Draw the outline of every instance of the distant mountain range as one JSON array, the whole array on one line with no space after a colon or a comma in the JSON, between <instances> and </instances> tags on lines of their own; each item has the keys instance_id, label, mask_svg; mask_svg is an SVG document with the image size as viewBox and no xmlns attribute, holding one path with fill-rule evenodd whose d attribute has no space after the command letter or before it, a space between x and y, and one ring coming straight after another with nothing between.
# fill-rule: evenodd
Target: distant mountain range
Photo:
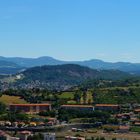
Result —
<instances>
[{"instance_id":1,"label":"distant mountain range","mask_svg":"<svg viewBox=\"0 0 140 140\"><path fill-rule=\"evenodd\" d=\"M47 65L54 65L71 64L77 64L79 65L88 67L93 69L104 70L110 70L110 69L123 71L124 72L128 72L134 74L140 74L140 63L136 63L122 62L110 63L112 62L105 62L101 60L96 59L84 61L63 61L55 59L54 58L45 56L46 57L32 58L27 58L13 57L9 58L5 57L0 57L0 74L11 74L16 73L22 70L33 67Z\"/></svg>"},{"instance_id":2,"label":"distant mountain range","mask_svg":"<svg viewBox=\"0 0 140 140\"><path fill-rule=\"evenodd\" d=\"M11 87L16 88L24 89L33 88L47 88L53 90L66 90L74 86L78 86L78 85L90 80L96 80L100 79L109 80L118 80L123 78L127 78L132 75L127 73L116 70L96 70L86 67L74 64L64 64L66 65L47 66L41 66L30 68L12 77L6 78L5 79L5 80L9 81ZM17 78L18 76L18 80Z\"/></svg>"},{"instance_id":3,"label":"distant mountain range","mask_svg":"<svg viewBox=\"0 0 140 140\"><path fill-rule=\"evenodd\" d=\"M0 74L6 75L4 74L8 75L6 74L13 74L19 72L24 69L24 68L13 62L8 61L4 60L0 60Z\"/></svg>"}]
</instances>

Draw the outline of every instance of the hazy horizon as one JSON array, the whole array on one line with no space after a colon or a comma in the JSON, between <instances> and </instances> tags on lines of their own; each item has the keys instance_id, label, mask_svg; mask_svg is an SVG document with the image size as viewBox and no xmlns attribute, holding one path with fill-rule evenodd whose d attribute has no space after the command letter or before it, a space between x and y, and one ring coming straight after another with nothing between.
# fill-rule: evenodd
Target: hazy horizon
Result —
<instances>
[{"instance_id":1,"label":"hazy horizon","mask_svg":"<svg viewBox=\"0 0 140 140\"><path fill-rule=\"evenodd\" d=\"M113 62L127 62L140 63L140 54L139 56L140 48L140 21L139 17L140 13L140 7L139 9L140 1L138 0L113 0L115 1L109 0L100 0L96 1L92 0L50 0L44 0L40 1L36 0L26 0L22 1L16 0L13 1L9 0L4 1L0 2L0 32L1 30L0 39L0 56L11 57L23 57L34 58L42 56L49 56L60 60L73 61L77 61L95 59L99 59L104 61Z\"/></svg>"},{"instance_id":2,"label":"hazy horizon","mask_svg":"<svg viewBox=\"0 0 140 140\"><path fill-rule=\"evenodd\" d=\"M43 57L48 57L61 61L71 62L75 62L78 61L76 62L80 61L78 62L82 61L80 62L84 61L97 60L105 62L116 63L120 62L129 63L140 63L140 62L136 62L126 61L107 61L102 59L92 58L88 59L74 60L69 60L61 59L50 56L44 56L30 57L26 57L22 56L24 57L20 56L22 57L18 56L0 56L0 57L11 58L19 58L32 59L37 59Z\"/></svg>"}]
</instances>

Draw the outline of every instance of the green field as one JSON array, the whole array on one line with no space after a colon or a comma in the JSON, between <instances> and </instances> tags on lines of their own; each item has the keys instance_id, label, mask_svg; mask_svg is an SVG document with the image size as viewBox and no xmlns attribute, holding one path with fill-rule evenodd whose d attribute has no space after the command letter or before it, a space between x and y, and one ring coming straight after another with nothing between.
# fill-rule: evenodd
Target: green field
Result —
<instances>
[{"instance_id":1,"label":"green field","mask_svg":"<svg viewBox=\"0 0 140 140\"><path fill-rule=\"evenodd\" d=\"M0 98L0 102L2 102L7 105L12 104L21 104L19 103L23 104L27 103L25 100L20 98L21 97L16 96L2 95Z\"/></svg>"},{"instance_id":2,"label":"green field","mask_svg":"<svg viewBox=\"0 0 140 140\"><path fill-rule=\"evenodd\" d=\"M60 97L58 98L64 99L68 99L72 100L74 97L74 92L64 92L58 96Z\"/></svg>"},{"instance_id":3,"label":"green field","mask_svg":"<svg viewBox=\"0 0 140 140\"><path fill-rule=\"evenodd\" d=\"M71 104L76 104L76 101L74 101L74 97L75 91L71 92L63 92L57 96L61 99L65 99L69 101L66 103ZM91 93L91 91L87 91L86 104L88 104L91 103L89 104L93 103L92 91ZM82 95L81 94L81 98L80 103L83 104L84 103Z\"/></svg>"},{"instance_id":4,"label":"green field","mask_svg":"<svg viewBox=\"0 0 140 140\"><path fill-rule=\"evenodd\" d=\"M138 126L134 126L132 127L131 128L131 132L136 132L140 133L140 127Z\"/></svg>"}]
</instances>

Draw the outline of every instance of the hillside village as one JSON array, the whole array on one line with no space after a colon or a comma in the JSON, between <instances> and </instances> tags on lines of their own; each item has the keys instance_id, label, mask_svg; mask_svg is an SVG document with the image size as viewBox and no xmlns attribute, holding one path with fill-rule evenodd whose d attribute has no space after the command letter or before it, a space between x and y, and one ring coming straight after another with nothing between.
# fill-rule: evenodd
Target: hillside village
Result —
<instances>
[{"instance_id":1,"label":"hillside village","mask_svg":"<svg viewBox=\"0 0 140 140\"><path fill-rule=\"evenodd\" d=\"M11 139L31 140L37 138L37 136L39 140L45 139L49 137L53 137L53 139L60 139L64 140L75 139L79 140L80 139L93 139L97 140L104 139L108 140L108 136L111 140L118 139L123 139L124 135L126 140L133 140L133 138L137 139L140 135L140 84L139 79L135 78L126 78L128 79L116 80L102 80L104 79L96 80L90 80L86 82L79 85L73 87L68 90L51 90L43 88L36 88L18 89L14 88L8 89L9 88L1 89L0 98L0 124L1 136L2 138Z\"/></svg>"},{"instance_id":2,"label":"hillside village","mask_svg":"<svg viewBox=\"0 0 140 140\"><path fill-rule=\"evenodd\" d=\"M30 137L38 136L38 133L35 135L31 132L41 132L40 136L41 137L45 137L42 131L45 130L49 131L51 136L55 130L56 133L54 138L58 138L62 136L59 133L64 130L66 131L66 135L63 136L63 138L68 139L77 138L73 136L79 135L81 138L83 133L89 134L90 137L101 138L99 134L102 132L105 139L108 134L112 135L116 134L114 138L116 138L122 134L130 134L134 137L138 135L139 137L140 129L140 104L136 103L120 104L98 104L89 102L85 102L82 98L80 104L76 102L71 105L69 101L67 104L61 104L55 105L53 100L46 103L29 103L25 102L21 103L17 103L13 99L13 103L9 102L6 106L1 102L0 128L1 130L5 130L13 132L19 130L22 132L17 134L10 133L11 137L15 137L20 138L22 134L22 135ZM1 131L1 137L9 137L9 135ZM16 93L15 95L3 95L1 96L11 97L11 99L16 97ZM6 91L2 94L8 94L8 91ZM65 101L64 95L62 99L64 103ZM68 137L69 132L71 135ZM40 92L38 90L38 95ZM87 98L89 96L89 95L85 97ZM86 93L89 94L89 92ZM82 137L85 138L87 137Z\"/></svg>"}]
</instances>

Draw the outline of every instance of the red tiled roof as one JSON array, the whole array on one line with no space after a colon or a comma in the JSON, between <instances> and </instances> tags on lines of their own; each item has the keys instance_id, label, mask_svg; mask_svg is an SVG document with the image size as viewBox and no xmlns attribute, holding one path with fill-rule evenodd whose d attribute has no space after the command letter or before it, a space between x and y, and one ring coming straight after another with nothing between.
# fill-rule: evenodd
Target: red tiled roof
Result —
<instances>
[{"instance_id":1,"label":"red tiled roof","mask_svg":"<svg viewBox=\"0 0 140 140\"><path fill-rule=\"evenodd\" d=\"M10 106L50 106L52 104L10 104Z\"/></svg>"},{"instance_id":2,"label":"red tiled roof","mask_svg":"<svg viewBox=\"0 0 140 140\"><path fill-rule=\"evenodd\" d=\"M137 112L140 112L140 109L136 109L133 111Z\"/></svg>"},{"instance_id":3,"label":"red tiled roof","mask_svg":"<svg viewBox=\"0 0 140 140\"><path fill-rule=\"evenodd\" d=\"M99 107L119 107L119 105L113 104L97 104L94 106Z\"/></svg>"},{"instance_id":4,"label":"red tiled roof","mask_svg":"<svg viewBox=\"0 0 140 140\"><path fill-rule=\"evenodd\" d=\"M136 122L133 124L137 125L140 125L140 122Z\"/></svg>"},{"instance_id":5,"label":"red tiled roof","mask_svg":"<svg viewBox=\"0 0 140 140\"><path fill-rule=\"evenodd\" d=\"M20 132L20 134L31 134L31 132L29 131L24 131Z\"/></svg>"},{"instance_id":6,"label":"red tiled roof","mask_svg":"<svg viewBox=\"0 0 140 140\"><path fill-rule=\"evenodd\" d=\"M7 134L3 131L1 130L0 130L0 136L3 136Z\"/></svg>"},{"instance_id":7,"label":"red tiled roof","mask_svg":"<svg viewBox=\"0 0 140 140\"><path fill-rule=\"evenodd\" d=\"M48 118L49 121L53 121L57 119L55 118Z\"/></svg>"},{"instance_id":8,"label":"red tiled roof","mask_svg":"<svg viewBox=\"0 0 140 140\"><path fill-rule=\"evenodd\" d=\"M128 126L121 126L123 125L119 126L119 129L123 130L127 130L125 129L129 130L131 128Z\"/></svg>"}]
</instances>

